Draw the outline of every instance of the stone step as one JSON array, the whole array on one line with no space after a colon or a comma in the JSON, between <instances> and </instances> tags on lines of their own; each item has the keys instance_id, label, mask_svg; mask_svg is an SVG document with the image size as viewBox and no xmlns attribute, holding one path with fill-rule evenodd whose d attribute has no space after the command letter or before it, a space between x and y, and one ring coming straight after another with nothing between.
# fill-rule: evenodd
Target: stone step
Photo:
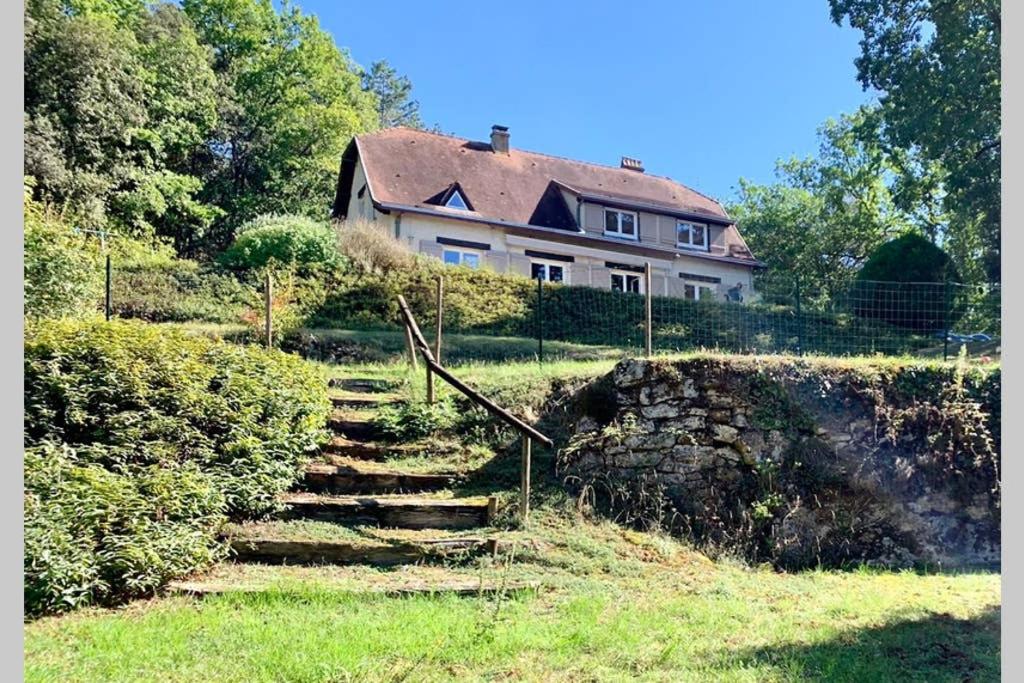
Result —
<instances>
[{"instance_id":1,"label":"stone step","mask_svg":"<svg viewBox=\"0 0 1024 683\"><path fill-rule=\"evenodd\" d=\"M304 489L311 492L341 494L418 492L450 488L462 478L456 473L419 473L359 467L358 460L350 463L315 463L307 466L302 484Z\"/></svg>"},{"instance_id":2,"label":"stone step","mask_svg":"<svg viewBox=\"0 0 1024 683\"><path fill-rule=\"evenodd\" d=\"M231 539L230 548L236 560L242 562L256 562L270 564L367 564L385 566L418 563L433 560L449 560L486 552L497 553L497 540L484 538L446 538L385 542L312 540L248 537Z\"/></svg>"},{"instance_id":3,"label":"stone step","mask_svg":"<svg viewBox=\"0 0 1024 683\"><path fill-rule=\"evenodd\" d=\"M413 529L466 529L489 525L495 511L496 499L492 497L454 498L435 498L400 495L365 496L333 496L308 493L290 493L282 496L282 501L287 507L281 515L281 519L307 519L350 524L375 524L380 526Z\"/></svg>"},{"instance_id":4,"label":"stone step","mask_svg":"<svg viewBox=\"0 0 1024 683\"><path fill-rule=\"evenodd\" d=\"M336 408L358 408L375 407L396 402L402 399L400 396L393 394L381 394L350 392L335 392L330 395L331 401Z\"/></svg>"},{"instance_id":5,"label":"stone step","mask_svg":"<svg viewBox=\"0 0 1024 683\"><path fill-rule=\"evenodd\" d=\"M333 389L341 389L347 392L358 393L365 393L374 394L391 392L397 386L395 382L383 379L361 378L332 378L329 382L329 387Z\"/></svg>"}]
</instances>

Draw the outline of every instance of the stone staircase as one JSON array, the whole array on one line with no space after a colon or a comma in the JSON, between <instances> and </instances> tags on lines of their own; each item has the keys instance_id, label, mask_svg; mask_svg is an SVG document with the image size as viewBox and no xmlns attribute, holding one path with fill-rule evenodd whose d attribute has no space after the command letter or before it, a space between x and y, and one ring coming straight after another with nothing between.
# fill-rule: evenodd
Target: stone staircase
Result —
<instances>
[{"instance_id":1,"label":"stone staircase","mask_svg":"<svg viewBox=\"0 0 1024 683\"><path fill-rule=\"evenodd\" d=\"M269 564L353 564L392 565L462 557L476 553L498 553L498 541L483 532L495 515L495 497L454 497L450 490L464 480L462 472L419 472L390 468L386 461L392 449L373 442L372 408L399 398L387 392L387 386L369 379L345 380L331 393L335 409L328 425L335 434L320 460L309 465L298 488L282 497L285 508L272 522L247 524L228 533L235 561ZM309 524L317 525L315 534L308 533Z\"/></svg>"}]
</instances>

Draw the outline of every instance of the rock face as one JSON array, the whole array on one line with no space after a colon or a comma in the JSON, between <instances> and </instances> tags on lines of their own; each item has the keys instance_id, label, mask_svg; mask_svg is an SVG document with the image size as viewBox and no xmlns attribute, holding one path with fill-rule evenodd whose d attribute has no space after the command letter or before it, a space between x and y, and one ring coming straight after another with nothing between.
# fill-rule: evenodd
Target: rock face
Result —
<instances>
[{"instance_id":1,"label":"rock face","mask_svg":"<svg viewBox=\"0 0 1024 683\"><path fill-rule=\"evenodd\" d=\"M957 384L952 369L933 366L876 372L803 362L698 358L677 363L624 359L603 382L604 419L580 413L570 445L559 454L559 470L573 489L588 487L602 506L625 519L667 526L708 548L728 550L788 568L863 562L899 566L925 564L958 567L999 563L998 404L998 375L974 376ZM584 404L597 405L592 394Z\"/></svg>"}]
</instances>

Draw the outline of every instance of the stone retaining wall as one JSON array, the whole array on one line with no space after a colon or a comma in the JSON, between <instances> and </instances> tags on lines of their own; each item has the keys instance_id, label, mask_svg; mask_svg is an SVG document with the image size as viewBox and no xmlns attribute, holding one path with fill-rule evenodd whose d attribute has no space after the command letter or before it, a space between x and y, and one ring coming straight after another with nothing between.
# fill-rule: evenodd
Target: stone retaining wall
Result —
<instances>
[{"instance_id":1,"label":"stone retaining wall","mask_svg":"<svg viewBox=\"0 0 1024 683\"><path fill-rule=\"evenodd\" d=\"M662 523L702 544L791 567L867 562L895 565L927 564L947 566L990 565L999 560L998 443L985 405L966 393L956 394L950 370L926 370L910 378L900 369L883 372L780 361L770 363L697 359L675 363L623 360L603 382L603 396L586 398L574 424L575 435L560 457L560 471L575 490L587 489L610 510L633 520ZM592 407L601 401L614 402L613 410L594 411ZM989 440L976 436L980 428Z\"/></svg>"}]
</instances>

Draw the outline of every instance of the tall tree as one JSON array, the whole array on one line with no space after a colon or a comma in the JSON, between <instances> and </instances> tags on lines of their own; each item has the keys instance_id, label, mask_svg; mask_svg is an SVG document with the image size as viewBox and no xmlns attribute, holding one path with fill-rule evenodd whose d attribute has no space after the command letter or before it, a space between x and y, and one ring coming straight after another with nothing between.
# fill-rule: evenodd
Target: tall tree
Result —
<instances>
[{"instance_id":1,"label":"tall tree","mask_svg":"<svg viewBox=\"0 0 1024 683\"><path fill-rule=\"evenodd\" d=\"M376 96L378 122L381 128L400 126L422 129L423 123L419 114L419 102L411 98L412 84L408 77L400 75L384 60L373 63L368 71L362 73L362 88Z\"/></svg>"},{"instance_id":2,"label":"tall tree","mask_svg":"<svg viewBox=\"0 0 1024 683\"><path fill-rule=\"evenodd\" d=\"M730 214L739 222L752 251L769 266L759 277L761 288L766 292L790 293L794 285L794 273L800 273L803 291L824 301L851 282L860 266L877 246L892 236L912 228L914 220L895 205L888 181L892 173L890 158L877 142L877 120L870 109L863 109L856 114L829 121L819 129L820 149L817 158L795 159L776 162L777 183L759 186L741 178L738 199L729 206Z\"/></svg>"},{"instance_id":3,"label":"tall tree","mask_svg":"<svg viewBox=\"0 0 1024 683\"><path fill-rule=\"evenodd\" d=\"M886 143L896 150L910 150L929 166L923 189L920 180L911 174L909 199L918 191L941 187L943 205L948 215L948 247L963 265L981 259L987 277L998 281L1000 249L1000 165L1001 161L1000 112L1000 4L998 0L830 0L832 19L839 25L845 20L863 33L860 56L855 61L862 86L881 91L882 134Z\"/></svg>"},{"instance_id":4,"label":"tall tree","mask_svg":"<svg viewBox=\"0 0 1024 683\"><path fill-rule=\"evenodd\" d=\"M212 47L219 94L219 125L201 161L207 181L202 195L226 211L226 217L217 223L213 247L226 246L238 225L261 213L297 213L320 217L328 211L341 152L353 135L376 127L373 97L360 88L360 79L351 60L319 26L315 17L306 16L285 0L278 12L269 0L184 0L183 8L196 25L203 42Z\"/></svg>"},{"instance_id":5,"label":"tall tree","mask_svg":"<svg viewBox=\"0 0 1024 683\"><path fill-rule=\"evenodd\" d=\"M199 45L190 22L174 4L158 4L149 8L140 0L31 0L25 16L25 174L34 177L35 197L64 206L77 223L145 237L165 235L179 240L199 235L216 215L216 210L195 199L202 181L191 173L191 155L203 144L216 119L214 92L215 82L207 51Z\"/></svg>"}]
</instances>

